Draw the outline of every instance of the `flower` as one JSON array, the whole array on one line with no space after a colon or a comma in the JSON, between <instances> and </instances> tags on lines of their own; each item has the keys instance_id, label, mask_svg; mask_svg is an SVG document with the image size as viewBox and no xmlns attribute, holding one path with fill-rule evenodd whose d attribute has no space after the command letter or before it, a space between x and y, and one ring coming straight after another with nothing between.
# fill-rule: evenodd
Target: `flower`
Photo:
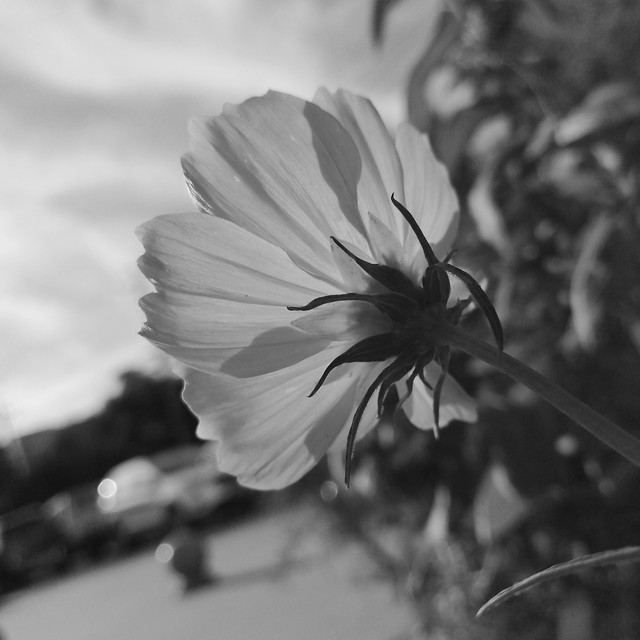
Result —
<instances>
[{"instance_id":1,"label":"flower","mask_svg":"<svg viewBox=\"0 0 640 640\"><path fill-rule=\"evenodd\" d=\"M141 226L138 233L146 250L138 265L157 290L140 300L148 320L140 333L186 366L184 398L199 419L198 436L218 441L218 465L248 487L277 489L296 481L333 448L348 449L347 463L355 441L373 428L389 391L395 387L407 418L419 428L430 429L453 420L475 420L475 405L455 381L445 377L449 348L433 341L414 317L426 308L435 321L456 323L467 301L448 306L450 288L447 271L462 278L477 302L475 282L440 257L448 254L458 227L458 202L443 166L435 159L427 138L408 124L399 125L394 141L370 101L347 92L320 90L312 102L274 91L223 110L222 115L193 122L190 130L191 146L182 163L188 186L199 212L160 216Z\"/></svg>"}]
</instances>

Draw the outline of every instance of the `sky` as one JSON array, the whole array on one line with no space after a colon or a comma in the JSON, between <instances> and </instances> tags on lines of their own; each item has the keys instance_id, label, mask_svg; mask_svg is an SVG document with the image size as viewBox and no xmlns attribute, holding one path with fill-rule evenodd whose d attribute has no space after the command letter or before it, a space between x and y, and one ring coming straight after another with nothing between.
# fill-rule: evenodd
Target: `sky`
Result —
<instances>
[{"instance_id":1,"label":"sky","mask_svg":"<svg viewBox=\"0 0 640 640\"><path fill-rule=\"evenodd\" d=\"M383 47L374 47L370 33L372 0L59 0L24 0L0 3L0 281L0 439L81 420L100 410L106 400L118 393L120 374L129 370L168 372L172 363L137 334L144 319L136 300L151 289L134 264L142 250L133 232L140 223L162 213L193 210L178 162L187 145L186 130L190 117L218 114L225 102L235 103L273 88L311 99L318 86L341 87L370 96L392 129L405 116L404 91L410 69L427 42L433 26L437 0L402 0L390 13Z\"/></svg>"}]
</instances>

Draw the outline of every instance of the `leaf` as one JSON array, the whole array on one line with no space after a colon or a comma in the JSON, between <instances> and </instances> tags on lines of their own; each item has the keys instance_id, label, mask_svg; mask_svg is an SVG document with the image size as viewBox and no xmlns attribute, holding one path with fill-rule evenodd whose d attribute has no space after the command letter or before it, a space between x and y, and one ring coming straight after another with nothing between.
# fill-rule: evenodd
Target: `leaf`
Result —
<instances>
[{"instance_id":1,"label":"leaf","mask_svg":"<svg viewBox=\"0 0 640 640\"><path fill-rule=\"evenodd\" d=\"M488 297L484 291L474 278L466 272L459 268L447 263L440 262L434 265L430 268L443 270L453 275L462 281L468 289L474 301L486 317L491 329L498 348L498 353L502 353L504 346L504 340L502 326L496 311Z\"/></svg>"},{"instance_id":2,"label":"leaf","mask_svg":"<svg viewBox=\"0 0 640 640\"><path fill-rule=\"evenodd\" d=\"M398 341L396 335L391 333L386 333L365 338L358 342L331 361L324 371L317 383L309 395L310 398L321 388L329 374L337 367L347 363L360 362L380 362L386 360L399 354L402 343Z\"/></svg>"},{"instance_id":3,"label":"leaf","mask_svg":"<svg viewBox=\"0 0 640 640\"><path fill-rule=\"evenodd\" d=\"M518 491L512 483L504 466L495 462L487 471L474 498L473 511L474 529L477 540L484 545L492 544L500 539L520 523L529 512L529 502Z\"/></svg>"},{"instance_id":4,"label":"leaf","mask_svg":"<svg viewBox=\"0 0 640 640\"><path fill-rule=\"evenodd\" d=\"M433 37L429 42L422 56L413 69L409 79L408 92L408 108L409 120L421 131L427 131L429 120L429 109L425 99L424 90L426 82L428 78L437 65L441 63L450 47L459 39L462 29L460 22L451 12L445 11L440 14L439 21Z\"/></svg>"},{"instance_id":5,"label":"leaf","mask_svg":"<svg viewBox=\"0 0 640 640\"><path fill-rule=\"evenodd\" d=\"M395 199L395 195L391 194L391 200L393 204L403 216L416 236L422 249L428 264L431 266L439 262L433 250L417 222L411 213L400 202Z\"/></svg>"},{"instance_id":6,"label":"leaf","mask_svg":"<svg viewBox=\"0 0 640 640\"><path fill-rule=\"evenodd\" d=\"M482 240L493 247L506 262L510 261L513 256L512 242L509 237L502 213L496 204L493 194L493 182L495 178L496 166L496 161L488 161L480 171L468 194L468 205L470 213L475 222L480 236Z\"/></svg>"},{"instance_id":7,"label":"leaf","mask_svg":"<svg viewBox=\"0 0 640 640\"><path fill-rule=\"evenodd\" d=\"M558 145L563 146L582 143L606 136L616 129L637 123L640 113L640 96L633 85L621 82L602 84L592 91L583 102L558 123L555 133L555 140Z\"/></svg>"},{"instance_id":8,"label":"leaf","mask_svg":"<svg viewBox=\"0 0 640 640\"><path fill-rule=\"evenodd\" d=\"M382 38L385 19L388 12L394 4L395 4L400 0L375 0L374 5L372 25L372 32L374 43L379 44L382 42Z\"/></svg>"},{"instance_id":9,"label":"leaf","mask_svg":"<svg viewBox=\"0 0 640 640\"><path fill-rule=\"evenodd\" d=\"M410 299L414 298L419 291L409 277L397 269L384 265L374 263L370 263L360 258L348 249L338 240L335 237L331 236L332 241L356 263L367 274L394 293L398 293L406 296Z\"/></svg>"},{"instance_id":10,"label":"leaf","mask_svg":"<svg viewBox=\"0 0 640 640\"><path fill-rule=\"evenodd\" d=\"M601 292L597 291L598 278L594 275L603 267L599 262L599 255L607 242L614 227L614 219L605 213L599 216L588 225L580 244L580 250L571 279L569 293L569 302L571 310L571 319L572 327L579 345L583 350L592 351L597 347L597 330L603 315L602 300Z\"/></svg>"},{"instance_id":11,"label":"leaf","mask_svg":"<svg viewBox=\"0 0 640 640\"><path fill-rule=\"evenodd\" d=\"M480 616L515 596L544 583L573 574L581 570L607 566L624 562L640 562L640 547L626 547L616 550L610 550L576 558L567 562L555 565L543 571L533 575L505 589L492 598L480 608L476 615Z\"/></svg>"}]
</instances>

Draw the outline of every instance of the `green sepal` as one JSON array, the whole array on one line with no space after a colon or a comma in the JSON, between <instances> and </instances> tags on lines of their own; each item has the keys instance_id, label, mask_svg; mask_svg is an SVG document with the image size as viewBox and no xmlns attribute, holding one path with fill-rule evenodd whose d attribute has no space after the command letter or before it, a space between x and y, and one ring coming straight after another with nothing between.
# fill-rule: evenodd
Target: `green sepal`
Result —
<instances>
[{"instance_id":1,"label":"green sepal","mask_svg":"<svg viewBox=\"0 0 640 640\"><path fill-rule=\"evenodd\" d=\"M359 301L371 304L394 321L398 321L406 317L408 307L418 309L417 303L401 294L396 293L378 294L374 295L353 293L337 294L318 297L307 304L303 306L287 306L288 311L309 311L330 303L346 301Z\"/></svg>"},{"instance_id":2,"label":"green sepal","mask_svg":"<svg viewBox=\"0 0 640 640\"><path fill-rule=\"evenodd\" d=\"M412 300L420 290L407 276L397 269L384 265L370 263L358 257L350 251L338 240L332 236L333 242L362 268L371 277L391 291L405 295Z\"/></svg>"},{"instance_id":3,"label":"green sepal","mask_svg":"<svg viewBox=\"0 0 640 640\"><path fill-rule=\"evenodd\" d=\"M432 248L414 217L400 202L395 199L394 194L391 195L391 200L394 206L398 209L413 231L417 238L430 267L440 262L436 256Z\"/></svg>"},{"instance_id":4,"label":"green sepal","mask_svg":"<svg viewBox=\"0 0 640 640\"><path fill-rule=\"evenodd\" d=\"M399 344L397 334L390 333L386 333L368 337L358 342L334 359L330 363L326 368L310 394L309 397L313 396L320 388L332 370L343 364L357 362L380 362L398 355L403 345Z\"/></svg>"},{"instance_id":5,"label":"green sepal","mask_svg":"<svg viewBox=\"0 0 640 640\"><path fill-rule=\"evenodd\" d=\"M441 262L432 266L431 268L445 271L453 275L462 281L466 286L473 299L485 316L489 324L495 340L499 353L503 353L504 344L503 329L497 313L493 305L484 291L474 278L469 274L461 269L450 264Z\"/></svg>"}]
</instances>

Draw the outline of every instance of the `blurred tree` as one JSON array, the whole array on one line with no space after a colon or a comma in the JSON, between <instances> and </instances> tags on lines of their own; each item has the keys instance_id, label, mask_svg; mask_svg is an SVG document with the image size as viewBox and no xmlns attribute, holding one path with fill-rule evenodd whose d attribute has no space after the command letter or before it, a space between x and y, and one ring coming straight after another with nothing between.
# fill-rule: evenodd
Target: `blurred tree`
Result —
<instances>
[{"instance_id":1,"label":"blurred tree","mask_svg":"<svg viewBox=\"0 0 640 640\"><path fill-rule=\"evenodd\" d=\"M107 403L101 413L77 424L29 434L20 439L27 464L27 473L20 472L10 465L0 465L0 503L7 510L28 502L44 500L61 490L100 478L114 465L136 455L150 454L169 447L195 441L196 419L181 399L182 382L175 378L154 378L130 371L122 376L123 385L121 393ZM5 454L0 460L7 459Z\"/></svg>"}]
</instances>

